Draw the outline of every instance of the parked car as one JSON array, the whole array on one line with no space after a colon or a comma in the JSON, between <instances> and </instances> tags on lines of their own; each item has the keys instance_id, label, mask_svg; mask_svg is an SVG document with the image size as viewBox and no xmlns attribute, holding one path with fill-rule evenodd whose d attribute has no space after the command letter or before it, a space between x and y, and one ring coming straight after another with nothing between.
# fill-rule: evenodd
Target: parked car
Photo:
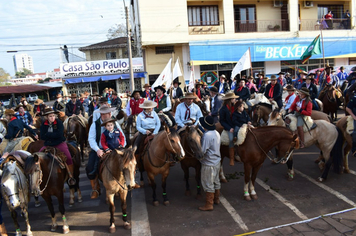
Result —
<instances>
[{"instance_id":1,"label":"parked car","mask_svg":"<svg viewBox=\"0 0 356 236\"><path fill-rule=\"evenodd\" d=\"M33 102L37 100L38 99L38 95L33 93L29 94L27 99L29 103L30 102Z\"/></svg>"}]
</instances>

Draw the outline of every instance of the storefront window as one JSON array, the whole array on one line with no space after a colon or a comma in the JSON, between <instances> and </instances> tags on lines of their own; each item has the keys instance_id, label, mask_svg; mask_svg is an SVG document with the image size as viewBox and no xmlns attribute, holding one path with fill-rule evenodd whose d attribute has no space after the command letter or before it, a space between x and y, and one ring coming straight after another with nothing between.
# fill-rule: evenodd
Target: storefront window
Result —
<instances>
[{"instance_id":1,"label":"storefront window","mask_svg":"<svg viewBox=\"0 0 356 236\"><path fill-rule=\"evenodd\" d=\"M285 72L289 72L292 76L295 76L301 72L302 70L307 72L311 70L324 67L323 59L313 59L309 60L304 64L301 63L301 60L283 61L281 61L281 71ZM329 63L330 66L334 66L334 59L327 59L325 64Z\"/></svg>"}]
</instances>

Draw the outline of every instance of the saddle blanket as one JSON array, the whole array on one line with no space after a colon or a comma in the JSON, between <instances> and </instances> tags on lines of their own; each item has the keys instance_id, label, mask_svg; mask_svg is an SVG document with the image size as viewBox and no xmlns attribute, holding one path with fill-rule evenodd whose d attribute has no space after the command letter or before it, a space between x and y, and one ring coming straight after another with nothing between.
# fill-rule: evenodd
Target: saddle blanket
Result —
<instances>
[{"instance_id":1,"label":"saddle blanket","mask_svg":"<svg viewBox=\"0 0 356 236\"><path fill-rule=\"evenodd\" d=\"M5 151L10 153L12 151L23 150L27 150L28 147L31 142L35 142L34 141L31 137L27 136L25 137L20 137L15 140L9 142L9 140L5 139L4 138L0 145L0 151L2 155Z\"/></svg>"},{"instance_id":2,"label":"saddle blanket","mask_svg":"<svg viewBox=\"0 0 356 236\"><path fill-rule=\"evenodd\" d=\"M244 143L248 130L248 126L249 125L245 124L239 129L239 131L237 135L237 140L235 144L236 145L238 146ZM221 145L229 146L229 142L228 131L224 130L223 131L221 135Z\"/></svg>"},{"instance_id":3,"label":"saddle blanket","mask_svg":"<svg viewBox=\"0 0 356 236\"><path fill-rule=\"evenodd\" d=\"M294 132L295 131L297 130L297 117L295 115L291 114L290 114L286 116L286 118L288 117L291 121L291 123L289 125L289 129ZM305 124L308 126L310 130L312 129L314 121L313 120L310 116L304 116L305 123L304 122L303 128L304 132L308 132L308 129Z\"/></svg>"}]
</instances>

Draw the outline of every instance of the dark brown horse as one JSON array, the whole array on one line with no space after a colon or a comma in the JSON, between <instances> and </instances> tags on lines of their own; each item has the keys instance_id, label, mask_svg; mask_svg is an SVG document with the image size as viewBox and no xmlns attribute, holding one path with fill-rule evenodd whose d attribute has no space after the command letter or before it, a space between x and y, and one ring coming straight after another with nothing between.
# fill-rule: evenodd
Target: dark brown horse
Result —
<instances>
[{"instance_id":1,"label":"dark brown horse","mask_svg":"<svg viewBox=\"0 0 356 236\"><path fill-rule=\"evenodd\" d=\"M67 123L67 127L65 127L66 131L65 136L66 134L66 140L69 141L75 141L80 147L82 162L84 162L84 147L86 146L88 138L88 128L83 126L82 121L76 116L72 117L69 117Z\"/></svg>"},{"instance_id":2,"label":"dark brown horse","mask_svg":"<svg viewBox=\"0 0 356 236\"><path fill-rule=\"evenodd\" d=\"M132 189L135 185L135 181L136 161L133 150L129 148L123 151L113 150L106 158L103 162L102 172L100 174L100 178L105 186L106 192L107 197L109 201L110 217L110 225L109 232L113 234L116 230L114 222L115 221L114 217L115 211L114 197L117 192L120 194L122 214L122 218L124 222L124 229L130 229L131 225L127 219L127 208L126 199L128 191Z\"/></svg>"},{"instance_id":3,"label":"dark brown horse","mask_svg":"<svg viewBox=\"0 0 356 236\"><path fill-rule=\"evenodd\" d=\"M344 158L343 156L344 169L345 174L346 173L350 173L349 167L348 164L348 156L352 148L352 134L350 134L347 128L348 120L348 118L351 116L344 116L346 117L342 117L336 124L337 127L342 131L343 137L343 146L345 145L344 150L343 148L344 153L343 151ZM352 122L354 121L352 120L351 120ZM346 146L345 144L346 142Z\"/></svg>"},{"instance_id":4,"label":"dark brown horse","mask_svg":"<svg viewBox=\"0 0 356 236\"><path fill-rule=\"evenodd\" d=\"M235 146L235 152L240 156L241 160L244 164L244 176L245 180L244 189L244 199L246 200L257 199L257 195L254 186L256 177L259 170L264 162L268 152L274 147L278 147L278 157L281 160L287 161L294 150L299 148L299 138L288 129L283 127L269 126L261 127L253 129L248 128L248 129L245 141L239 146ZM221 146L221 157L228 156L228 146Z\"/></svg>"},{"instance_id":5,"label":"dark brown horse","mask_svg":"<svg viewBox=\"0 0 356 236\"><path fill-rule=\"evenodd\" d=\"M162 183L164 204L168 206L169 202L166 192L166 180L168 176L171 162L170 158L173 154L174 162L180 161L185 157L185 153L181 144L179 135L174 131L171 133L167 127L166 130L160 132L154 137L152 141L148 143L144 149L144 152L141 158L142 161L139 161L139 169L141 173L141 181L142 179L142 172L146 170L153 192L153 204L157 207L159 203L156 196L156 184L154 179L156 175L161 174L162 176Z\"/></svg>"},{"instance_id":6,"label":"dark brown horse","mask_svg":"<svg viewBox=\"0 0 356 236\"><path fill-rule=\"evenodd\" d=\"M189 174L189 168L192 167L195 169L195 177L197 184L197 198L201 198L201 165L200 161L203 157L201 146L201 136L196 128L192 128L188 126L183 131L179 132L181 138L181 142L185 152L185 157L180 163L182 168L184 172L184 176L186 183L186 195L188 196L190 195Z\"/></svg>"},{"instance_id":7,"label":"dark brown horse","mask_svg":"<svg viewBox=\"0 0 356 236\"><path fill-rule=\"evenodd\" d=\"M322 101L323 105L323 112L329 115L330 113L331 118L333 121L337 119L337 110L340 104L340 100L338 97L338 93L340 97L341 96L339 91L333 86L332 85L328 85L325 89L325 91L324 95L320 95L319 98Z\"/></svg>"}]
</instances>

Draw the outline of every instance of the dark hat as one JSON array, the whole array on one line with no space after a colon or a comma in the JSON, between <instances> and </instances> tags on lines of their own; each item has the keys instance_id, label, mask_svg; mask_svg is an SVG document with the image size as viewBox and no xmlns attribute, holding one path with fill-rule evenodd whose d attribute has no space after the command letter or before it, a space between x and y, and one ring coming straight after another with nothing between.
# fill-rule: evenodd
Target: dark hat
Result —
<instances>
[{"instance_id":1,"label":"dark hat","mask_svg":"<svg viewBox=\"0 0 356 236\"><path fill-rule=\"evenodd\" d=\"M214 118L211 116L205 116L207 117L203 117L199 118L199 121L200 123L205 129L210 130L215 130Z\"/></svg>"},{"instance_id":2,"label":"dark hat","mask_svg":"<svg viewBox=\"0 0 356 236\"><path fill-rule=\"evenodd\" d=\"M23 104L21 103L16 106L15 111L18 111L20 107L21 107L25 108Z\"/></svg>"},{"instance_id":3,"label":"dark hat","mask_svg":"<svg viewBox=\"0 0 356 236\"><path fill-rule=\"evenodd\" d=\"M242 81L248 82L246 78L244 77L243 77L238 80L239 82Z\"/></svg>"},{"instance_id":4,"label":"dark hat","mask_svg":"<svg viewBox=\"0 0 356 236\"><path fill-rule=\"evenodd\" d=\"M285 72L279 72L278 75L285 75Z\"/></svg>"},{"instance_id":5,"label":"dark hat","mask_svg":"<svg viewBox=\"0 0 356 236\"><path fill-rule=\"evenodd\" d=\"M305 87L303 87L298 91L308 96L310 96L309 91L310 90Z\"/></svg>"},{"instance_id":6,"label":"dark hat","mask_svg":"<svg viewBox=\"0 0 356 236\"><path fill-rule=\"evenodd\" d=\"M218 93L218 90L214 85L211 89L210 87L210 92Z\"/></svg>"},{"instance_id":7,"label":"dark hat","mask_svg":"<svg viewBox=\"0 0 356 236\"><path fill-rule=\"evenodd\" d=\"M154 88L155 92L158 88L159 89L164 92L163 93L167 92L166 91L166 89L161 85L158 86Z\"/></svg>"},{"instance_id":8,"label":"dark hat","mask_svg":"<svg viewBox=\"0 0 356 236\"><path fill-rule=\"evenodd\" d=\"M305 79L304 77L304 80L308 79L312 80L316 79L314 78L315 76L315 74L313 73L309 73Z\"/></svg>"},{"instance_id":9,"label":"dark hat","mask_svg":"<svg viewBox=\"0 0 356 236\"><path fill-rule=\"evenodd\" d=\"M107 123L112 122L115 124L115 121L118 119L110 118L106 120L100 125L102 126L106 126Z\"/></svg>"},{"instance_id":10,"label":"dark hat","mask_svg":"<svg viewBox=\"0 0 356 236\"><path fill-rule=\"evenodd\" d=\"M339 69L341 70L345 69L342 65Z\"/></svg>"},{"instance_id":11,"label":"dark hat","mask_svg":"<svg viewBox=\"0 0 356 236\"><path fill-rule=\"evenodd\" d=\"M105 105L101 106L99 109L99 113L101 114L105 114L110 113L116 109L117 108L110 108L109 106Z\"/></svg>"},{"instance_id":12,"label":"dark hat","mask_svg":"<svg viewBox=\"0 0 356 236\"><path fill-rule=\"evenodd\" d=\"M70 98L77 98L77 94L73 93L74 94L71 94Z\"/></svg>"},{"instance_id":13,"label":"dark hat","mask_svg":"<svg viewBox=\"0 0 356 236\"><path fill-rule=\"evenodd\" d=\"M333 69L333 67L328 64L327 64L325 68L326 69L330 68Z\"/></svg>"},{"instance_id":14,"label":"dark hat","mask_svg":"<svg viewBox=\"0 0 356 236\"><path fill-rule=\"evenodd\" d=\"M134 90L131 95L130 97L134 97L135 93L137 93L141 94L141 91L139 90Z\"/></svg>"},{"instance_id":15,"label":"dark hat","mask_svg":"<svg viewBox=\"0 0 356 236\"><path fill-rule=\"evenodd\" d=\"M295 91L295 87L294 89L293 85L287 85L284 89L288 91Z\"/></svg>"},{"instance_id":16,"label":"dark hat","mask_svg":"<svg viewBox=\"0 0 356 236\"><path fill-rule=\"evenodd\" d=\"M99 104L103 104L108 102L108 99L105 97L101 97L99 100Z\"/></svg>"},{"instance_id":17,"label":"dark hat","mask_svg":"<svg viewBox=\"0 0 356 236\"><path fill-rule=\"evenodd\" d=\"M277 80L277 79L275 75L271 75L270 81Z\"/></svg>"},{"instance_id":18,"label":"dark hat","mask_svg":"<svg viewBox=\"0 0 356 236\"><path fill-rule=\"evenodd\" d=\"M178 83L179 86L181 83L181 81L180 83L178 79L174 79L173 82L173 84Z\"/></svg>"},{"instance_id":19,"label":"dark hat","mask_svg":"<svg viewBox=\"0 0 356 236\"><path fill-rule=\"evenodd\" d=\"M48 107L46 108L45 109L43 115L44 116L51 114L56 114L59 112L55 112L52 108Z\"/></svg>"}]
</instances>

